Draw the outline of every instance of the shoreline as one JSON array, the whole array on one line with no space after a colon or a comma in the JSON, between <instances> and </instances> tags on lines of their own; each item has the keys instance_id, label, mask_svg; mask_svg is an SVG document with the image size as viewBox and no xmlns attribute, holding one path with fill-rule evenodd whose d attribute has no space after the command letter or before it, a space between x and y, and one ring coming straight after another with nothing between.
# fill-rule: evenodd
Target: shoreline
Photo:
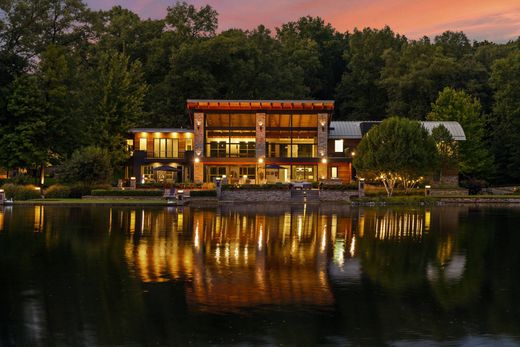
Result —
<instances>
[{"instance_id":1,"label":"shoreline","mask_svg":"<svg viewBox=\"0 0 520 347\"><path fill-rule=\"evenodd\" d=\"M368 197L347 201L343 200L333 201L271 201L226 200L217 200L217 198L192 198L188 204L179 206L168 203L162 199L153 199L136 197L132 199L127 198L123 199L119 198L81 199L40 199L34 200L16 201L11 205L0 205L0 207L15 206L32 206L36 205L57 206L76 206L80 205L103 206L156 206L169 207L190 206L199 207L214 206L236 204L286 204L297 205L301 204L332 205L371 206L396 206L400 205L433 206L437 206L457 204L520 204L520 195L497 196L489 195L484 195L480 196L453 196L439 197L409 196L381 197Z\"/></svg>"}]
</instances>

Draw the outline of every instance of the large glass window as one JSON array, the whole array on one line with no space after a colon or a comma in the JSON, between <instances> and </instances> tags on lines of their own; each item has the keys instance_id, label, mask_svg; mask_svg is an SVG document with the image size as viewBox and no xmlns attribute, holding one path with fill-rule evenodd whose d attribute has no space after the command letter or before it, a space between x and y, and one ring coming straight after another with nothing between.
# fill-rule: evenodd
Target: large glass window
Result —
<instances>
[{"instance_id":1,"label":"large glass window","mask_svg":"<svg viewBox=\"0 0 520 347\"><path fill-rule=\"evenodd\" d=\"M338 178L338 168L337 166L333 166L332 168L331 166L331 178L334 179Z\"/></svg>"},{"instance_id":2,"label":"large glass window","mask_svg":"<svg viewBox=\"0 0 520 347\"><path fill-rule=\"evenodd\" d=\"M193 139L191 138L186 138L186 142L185 149L187 151L191 151L193 148Z\"/></svg>"},{"instance_id":3,"label":"large glass window","mask_svg":"<svg viewBox=\"0 0 520 347\"><path fill-rule=\"evenodd\" d=\"M342 153L344 150L344 140L342 139L338 140L335 140L334 143L334 148L336 153Z\"/></svg>"},{"instance_id":4,"label":"large glass window","mask_svg":"<svg viewBox=\"0 0 520 347\"><path fill-rule=\"evenodd\" d=\"M140 138L139 141L139 150L142 151L147 151L147 138Z\"/></svg>"},{"instance_id":5,"label":"large glass window","mask_svg":"<svg viewBox=\"0 0 520 347\"><path fill-rule=\"evenodd\" d=\"M227 167L223 166L207 166L206 169L207 182L213 182L213 179L216 178L221 177L227 174Z\"/></svg>"},{"instance_id":6,"label":"large glass window","mask_svg":"<svg viewBox=\"0 0 520 347\"><path fill-rule=\"evenodd\" d=\"M247 176L247 179L254 180L256 176L255 174L256 172L256 168L254 167L240 167L240 171L239 169L241 179L242 178L246 178Z\"/></svg>"},{"instance_id":7,"label":"large glass window","mask_svg":"<svg viewBox=\"0 0 520 347\"><path fill-rule=\"evenodd\" d=\"M282 158L303 158L318 157L317 152L317 123L318 115L284 114L268 114L267 117L266 141L267 157Z\"/></svg>"},{"instance_id":8,"label":"large glass window","mask_svg":"<svg viewBox=\"0 0 520 347\"><path fill-rule=\"evenodd\" d=\"M316 166L297 165L293 165L295 166L292 166L292 179L298 181L314 181L317 179L316 174L317 169Z\"/></svg>"},{"instance_id":9,"label":"large glass window","mask_svg":"<svg viewBox=\"0 0 520 347\"><path fill-rule=\"evenodd\" d=\"M178 139L156 138L154 140L154 157L159 158L177 158L179 154L178 151Z\"/></svg>"}]
</instances>

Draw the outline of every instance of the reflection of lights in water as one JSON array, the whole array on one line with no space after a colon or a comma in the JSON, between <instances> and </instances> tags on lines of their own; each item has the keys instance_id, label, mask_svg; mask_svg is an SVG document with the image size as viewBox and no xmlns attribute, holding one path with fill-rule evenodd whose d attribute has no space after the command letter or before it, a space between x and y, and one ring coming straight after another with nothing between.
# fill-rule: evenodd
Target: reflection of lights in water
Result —
<instances>
[{"instance_id":1,"label":"reflection of lights in water","mask_svg":"<svg viewBox=\"0 0 520 347\"><path fill-rule=\"evenodd\" d=\"M376 219L376 238L381 239L387 239L407 237L422 237L423 227L423 216L416 214L409 214L409 213L401 215L394 212L388 212L381 218Z\"/></svg>"},{"instance_id":2,"label":"reflection of lights in water","mask_svg":"<svg viewBox=\"0 0 520 347\"><path fill-rule=\"evenodd\" d=\"M42 205L38 206L34 206L34 231L37 232L41 232L43 227L44 217L44 207L45 206Z\"/></svg>"},{"instance_id":3,"label":"reflection of lights in water","mask_svg":"<svg viewBox=\"0 0 520 347\"><path fill-rule=\"evenodd\" d=\"M345 241L341 239L337 239L334 245L334 259L335 263L339 266L342 267L344 263L344 251L345 253L344 246Z\"/></svg>"},{"instance_id":4,"label":"reflection of lights in water","mask_svg":"<svg viewBox=\"0 0 520 347\"><path fill-rule=\"evenodd\" d=\"M129 229L130 233L134 233L135 231L136 213L136 211L135 210L131 210L130 215L130 225Z\"/></svg>"},{"instance_id":5,"label":"reflection of lights in water","mask_svg":"<svg viewBox=\"0 0 520 347\"><path fill-rule=\"evenodd\" d=\"M333 214L331 220L331 242L334 243L336 237L337 229L337 215L335 214Z\"/></svg>"},{"instance_id":6,"label":"reflection of lights in water","mask_svg":"<svg viewBox=\"0 0 520 347\"><path fill-rule=\"evenodd\" d=\"M429 231L430 230L430 226L431 212L428 210L425 211L425 216L424 227L425 231Z\"/></svg>"},{"instance_id":7,"label":"reflection of lights in water","mask_svg":"<svg viewBox=\"0 0 520 347\"><path fill-rule=\"evenodd\" d=\"M359 221L359 236L362 237L363 237L364 233L364 229L365 219L364 215L361 215Z\"/></svg>"},{"instance_id":8,"label":"reflection of lights in water","mask_svg":"<svg viewBox=\"0 0 520 347\"><path fill-rule=\"evenodd\" d=\"M220 264L220 248L218 244L217 245L215 251L215 259L217 264Z\"/></svg>"},{"instance_id":9,"label":"reflection of lights in water","mask_svg":"<svg viewBox=\"0 0 520 347\"><path fill-rule=\"evenodd\" d=\"M260 251L262 250L263 238L263 232L262 225L260 225L259 235L258 242L258 250Z\"/></svg>"},{"instance_id":10,"label":"reflection of lights in water","mask_svg":"<svg viewBox=\"0 0 520 347\"><path fill-rule=\"evenodd\" d=\"M177 229L178 231L182 231L183 229L183 211L181 210L179 210L177 220Z\"/></svg>"},{"instance_id":11,"label":"reflection of lights in water","mask_svg":"<svg viewBox=\"0 0 520 347\"><path fill-rule=\"evenodd\" d=\"M349 252L351 257L354 257L355 255L355 251L356 239L355 234L352 238L352 239Z\"/></svg>"},{"instance_id":12,"label":"reflection of lights in water","mask_svg":"<svg viewBox=\"0 0 520 347\"><path fill-rule=\"evenodd\" d=\"M0 231L3 231L4 227L4 210L3 212L2 207L0 207Z\"/></svg>"},{"instance_id":13,"label":"reflection of lights in water","mask_svg":"<svg viewBox=\"0 0 520 347\"><path fill-rule=\"evenodd\" d=\"M113 212L112 208L110 208L109 219L109 233L113 232L112 231L113 217Z\"/></svg>"},{"instance_id":14,"label":"reflection of lights in water","mask_svg":"<svg viewBox=\"0 0 520 347\"><path fill-rule=\"evenodd\" d=\"M298 241L301 241L302 235L303 223L303 219L301 215L299 215L297 219L297 229Z\"/></svg>"},{"instance_id":15,"label":"reflection of lights in water","mask_svg":"<svg viewBox=\"0 0 520 347\"><path fill-rule=\"evenodd\" d=\"M325 225L323 229L322 236L320 251L323 252L325 251L326 245L326 241L327 233L326 228L327 226Z\"/></svg>"},{"instance_id":16,"label":"reflection of lights in water","mask_svg":"<svg viewBox=\"0 0 520 347\"><path fill-rule=\"evenodd\" d=\"M142 210L141 217L141 230L139 230L143 233L144 233L145 227L145 212L146 211Z\"/></svg>"},{"instance_id":17,"label":"reflection of lights in water","mask_svg":"<svg viewBox=\"0 0 520 347\"><path fill-rule=\"evenodd\" d=\"M230 252L230 248L229 243L226 243L225 245L225 249L224 254L226 261L229 261Z\"/></svg>"},{"instance_id":18,"label":"reflection of lights in water","mask_svg":"<svg viewBox=\"0 0 520 347\"><path fill-rule=\"evenodd\" d=\"M200 245L199 236L199 223L197 220L195 229L194 244L195 248L197 248L198 249Z\"/></svg>"},{"instance_id":19,"label":"reflection of lights in water","mask_svg":"<svg viewBox=\"0 0 520 347\"><path fill-rule=\"evenodd\" d=\"M239 249L238 244L235 248L234 252L234 256L237 261L239 257Z\"/></svg>"}]
</instances>

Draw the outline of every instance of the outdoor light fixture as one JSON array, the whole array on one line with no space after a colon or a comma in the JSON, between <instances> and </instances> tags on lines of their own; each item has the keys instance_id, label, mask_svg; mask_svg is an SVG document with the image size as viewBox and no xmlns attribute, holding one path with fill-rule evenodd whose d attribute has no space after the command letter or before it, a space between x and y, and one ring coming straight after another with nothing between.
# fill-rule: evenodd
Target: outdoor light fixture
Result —
<instances>
[{"instance_id":1,"label":"outdoor light fixture","mask_svg":"<svg viewBox=\"0 0 520 347\"><path fill-rule=\"evenodd\" d=\"M2 189L0 189L0 193L4 193L4 190Z\"/></svg>"},{"instance_id":2,"label":"outdoor light fixture","mask_svg":"<svg viewBox=\"0 0 520 347\"><path fill-rule=\"evenodd\" d=\"M327 158L322 158L321 162L324 164L328 163L327 162Z\"/></svg>"},{"instance_id":3,"label":"outdoor light fixture","mask_svg":"<svg viewBox=\"0 0 520 347\"><path fill-rule=\"evenodd\" d=\"M199 157L195 157L194 161L195 163L199 163L200 162L200 158Z\"/></svg>"},{"instance_id":4,"label":"outdoor light fixture","mask_svg":"<svg viewBox=\"0 0 520 347\"><path fill-rule=\"evenodd\" d=\"M249 177L247 175L243 175L243 178L246 179Z\"/></svg>"},{"instance_id":5,"label":"outdoor light fixture","mask_svg":"<svg viewBox=\"0 0 520 347\"><path fill-rule=\"evenodd\" d=\"M201 122L199 121L196 122L197 126L197 130L201 129L200 128Z\"/></svg>"},{"instance_id":6,"label":"outdoor light fixture","mask_svg":"<svg viewBox=\"0 0 520 347\"><path fill-rule=\"evenodd\" d=\"M261 121L259 121L258 124L260 128L260 131L262 131L263 127L263 122Z\"/></svg>"},{"instance_id":7,"label":"outdoor light fixture","mask_svg":"<svg viewBox=\"0 0 520 347\"><path fill-rule=\"evenodd\" d=\"M258 161L259 164L261 164L265 161L264 160L263 158L259 158Z\"/></svg>"},{"instance_id":8,"label":"outdoor light fixture","mask_svg":"<svg viewBox=\"0 0 520 347\"><path fill-rule=\"evenodd\" d=\"M353 158L356 154L356 152L354 151L353 152L352 150L351 155Z\"/></svg>"}]
</instances>

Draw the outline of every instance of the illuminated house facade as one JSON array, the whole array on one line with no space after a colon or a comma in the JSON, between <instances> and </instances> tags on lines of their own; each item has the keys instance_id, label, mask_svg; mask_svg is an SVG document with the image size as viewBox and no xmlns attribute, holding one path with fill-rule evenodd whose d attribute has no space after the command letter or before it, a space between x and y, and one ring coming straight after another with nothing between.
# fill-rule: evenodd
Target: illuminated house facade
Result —
<instances>
[{"instance_id":1,"label":"illuminated house facade","mask_svg":"<svg viewBox=\"0 0 520 347\"><path fill-rule=\"evenodd\" d=\"M188 129L176 128L139 128L130 130L130 137L127 141L127 145L131 153L131 158L127 167L126 178L135 177L140 183L155 182L180 182L191 181L192 175L193 151L193 131ZM168 170L156 170L163 167L168 168Z\"/></svg>"},{"instance_id":2,"label":"illuminated house facade","mask_svg":"<svg viewBox=\"0 0 520 347\"><path fill-rule=\"evenodd\" d=\"M229 183L272 183L298 181L315 181L330 177L327 153L329 126L334 108L334 101L276 100L254 100L240 101L218 100L188 100L187 107L193 120L194 132L194 182L211 182L214 178L226 176ZM350 176L345 176L344 181L350 181ZM349 167L351 163L342 163Z\"/></svg>"},{"instance_id":3,"label":"illuminated house facade","mask_svg":"<svg viewBox=\"0 0 520 347\"><path fill-rule=\"evenodd\" d=\"M133 152L127 171L127 178L134 177L142 184L149 181L170 182L212 182L217 178L226 177L229 184L241 184L254 183L258 184L332 180L347 183L351 182L353 177L352 161L358 144L364 135L376 122L331 121L335 102L326 100L187 100L187 106L194 129L144 128L132 130L128 145ZM421 122L430 131L442 123L457 141L465 140L464 130L457 122ZM458 182L456 170L449 178Z\"/></svg>"}]
</instances>

